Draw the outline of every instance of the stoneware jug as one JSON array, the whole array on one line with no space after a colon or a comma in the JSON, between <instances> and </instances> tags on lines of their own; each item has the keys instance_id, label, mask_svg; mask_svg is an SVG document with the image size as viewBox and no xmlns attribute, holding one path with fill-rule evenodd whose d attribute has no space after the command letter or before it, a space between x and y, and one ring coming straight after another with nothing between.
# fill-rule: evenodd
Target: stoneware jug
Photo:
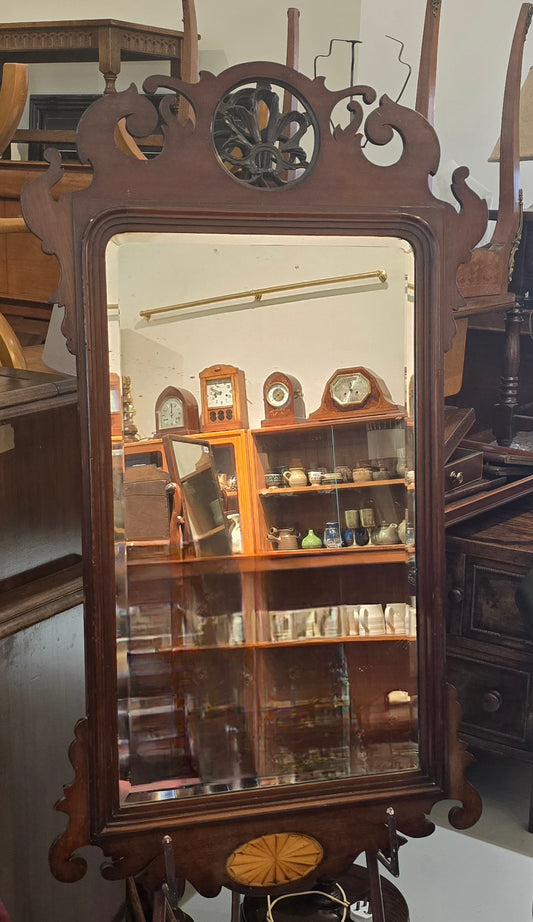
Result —
<instances>
[{"instance_id":1,"label":"stoneware jug","mask_svg":"<svg viewBox=\"0 0 533 922\"><path fill-rule=\"evenodd\" d=\"M242 536L240 518L240 513L228 513L226 517L229 521L229 526L232 549L233 553L242 553Z\"/></svg>"},{"instance_id":2,"label":"stoneware jug","mask_svg":"<svg viewBox=\"0 0 533 922\"><path fill-rule=\"evenodd\" d=\"M282 473L284 478L290 486L307 486L308 480L306 470L302 467L292 467Z\"/></svg>"},{"instance_id":3,"label":"stoneware jug","mask_svg":"<svg viewBox=\"0 0 533 922\"><path fill-rule=\"evenodd\" d=\"M298 532L292 527L284 528L279 529L273 526L270 530L267 536L267 539L276 545L277 550L281 550L285 551L298 549L298 539L300 536Z\"/></svg>"}]
</instances>

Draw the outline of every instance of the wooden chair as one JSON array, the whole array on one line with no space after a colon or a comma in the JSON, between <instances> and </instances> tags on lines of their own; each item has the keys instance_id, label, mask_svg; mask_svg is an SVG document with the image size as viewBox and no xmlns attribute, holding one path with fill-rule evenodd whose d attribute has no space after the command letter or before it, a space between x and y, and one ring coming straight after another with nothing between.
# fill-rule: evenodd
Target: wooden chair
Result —
<instances>
[{"instance_id":1,"label":"wooden chair","mask_svg":"<svg viewBox=\"0 0 533 922\"><path fill-rule=\"evenodd\" d=\"M445 357L445 397L457 394L462 386L468 319L492 311L509 311L515 309L515 296L509 289L511 268L521 228L521 206L519 186L520 164L519 141L519 112L523 50L533 7L532 3L523 3L518 17L510 52L506 78L501 123L501 145L499 179L499 207L495 227L489 243L473 250L471 261L459 267L458 285L466 304L455 313L457 332L452 348ZM440 12L440 4L427 0L416 100L416 109L433 123ZM516 324L510 323L513 336L507 335L505 366L502 387L505 406L515 397L512 393L517 372ZM505 429L505 418L498 424L498 412L495 413L495 429ZM508 416L504 406L503 417Z\"/></svg>"},{"instance_id":2,"label":"wooden chair","mask_svg":"<svg viewBox=\"0 0 533 922\"><path fill-rule=\"evenodd\" d=\"M0 89L0 158L10 143L22 117L26 102L28 90L28 65L19 63L5 63L2 70L2 81Z\"/></svg>"}]
</instances>

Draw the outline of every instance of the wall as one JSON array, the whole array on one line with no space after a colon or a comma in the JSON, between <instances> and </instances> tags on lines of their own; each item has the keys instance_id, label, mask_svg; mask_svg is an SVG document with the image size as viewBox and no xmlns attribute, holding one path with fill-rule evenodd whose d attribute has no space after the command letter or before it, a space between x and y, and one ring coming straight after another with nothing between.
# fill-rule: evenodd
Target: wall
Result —
<instances>
[{"instance_id":1,"label":"wall","mask_svg":"<svg viewBox=\"0 0 533 922\"><path fill-rule=\"evenodd\" d=\"M248 60L266 60L285 61L288 0L273 0L262 8L249 0L233 0L230 4L215 0L196 0L198 27L201 38L200 68L217 73L228 66ZM181 5L178 0L154 0L149 5L143 0L94 0L89 9L79 0L49 0L43 8L42 0L24 0L24 20L28 22L93 18L111 18L173 29L182 29ZM330 37L338 36L358 37L361 0L349 0L329 6L327 26L324 22L324 4L319 0L304 0L300 5L300 70L312 76L314 55L327 52ZM96 64L57 65L41 63L30 68L30 94L65 93L98 93L103 91L103 79ZM149 62L145 64L125 63L117 83L117 89L125 89L133 80L140 86L144 78L150 74L160 72L168 73L168 65ZM328 85L335 87L347 85L349 70L349 48L340 45L333 61L328 63L321 72L328 76ZM5 22L20 21L20 9L13 5L1 13ZM27 126L27 110L21 126Z\"/></svg>"},{"instance_id":2,"label":"wall","mask_svg":"<svg viewBox=\"0 0 533 922\"><path fill-rule=\"evenodd\" d=\"M406 323L412 312L406 306L405 276L412 273L412 254L406 242L367 237L350 243L349 238L285 238L251 238L219 235L203 235L201 240L189 235L143 235L135 242L135 235L123 235L108 250L108 263L116 259L116 270L110 271L109 302L119 302L123 360L121 373L131 376L135 419L141 437L150 437L155 425L154 408L157 395L168 385L187 387L200 401L199 370L217 363L236 365L245 371L250 427L259 427L264 414L262 390L264 379L276 369L295 375L302 384L307 413L319 408L325 384L336 368L364 365L384 379L396 403L405 404L404 366L412 363L412 334L407 354L397 346L407 340ZM247 299L179 312L147 321L139 317L140 310L240 291L377 270L385 269L388 275L386 284L374 279L343 284L325 284L319 288L266 296L260 304Z\"/></svg>"},{"instance_id":3,"label":"wall","mask_svg":"<svg viewBox=\"0 0 533 922\"><path fill-rule=\"evenodd\" d=\"M62 795L63 785L73 781L74 772L68 758L68 748L74 737L74 725L85 712L83 673L84 667L83 614L80 606L0 641L0 699L2 703L2 717L0 721L0 830L0 897L14 922L40 922L44 917L58 922L107 922L112 919L123 899L123 884L103 880L98 869L103 856L97 848L84 848L79 853L89 861L87 874L81 882L69 886L53 879L48 866L48 848L66 826L67 815L53 811L53 805Z\"/></svg>"},{"instance_id":4,"label":"wall","mask_svg":"<svg viewBox=\"0 0 533 922\"><path fill-rule=\"evenodd\" d=\"M504 86L509 53L517 18L522 4L520 0L467 0L442 0L435 112L435 125L441 144L441 186L434 186L435 192L449 182L451 162L469 167L471 178L492 194L496 208L498 197L498 165L486 163L499 135ZM408 4L387 0L362 0L361 17L361 37L365 40L360 52L358 76L359 82L367 82L396 99L406 71L397 61L396 44L384 38L385 33L403 40L405 44L403 59L413 65L414 71L401 102L413 106L416 92L417 67L425 12L425 0L409 0ZM533 166L527 162L521 164L521 180L524 190L524 206L530 206L533 201ZM530 36L524 48L523 80L533 64L533 44Z\"/></svg>"}]
</instances>

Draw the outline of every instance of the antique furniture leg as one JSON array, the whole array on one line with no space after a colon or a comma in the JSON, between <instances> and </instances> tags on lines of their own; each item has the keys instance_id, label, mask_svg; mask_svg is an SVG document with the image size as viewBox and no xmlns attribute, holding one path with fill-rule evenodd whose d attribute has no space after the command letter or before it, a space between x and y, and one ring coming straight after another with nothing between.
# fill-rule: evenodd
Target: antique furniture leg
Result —
<instances>
[{"instance_id":1,"label":"antique furniture leg","mask_svg":"<svg viewBox=\"0 0 533 922\"><path fill-rule=\"evenodd\" d=\"M0 158L8 147L17 128L23 113L26 102L28 89L28 69L27 64L5 63L2 70L2 79L0 91Z\"/></svg>"},{"instance_id":2,"label":"antique furniture leg","mask_svg":"<svg viewBox=\"0 0 533 922\"><path fill-rule=\"evenodd\" d=\"M241 894L235 891L232 891L231 916L230 922L240 922L241 914Z\"/></svg>"},{"instance_id":3,"label":"antique furniture leg","mask_svg":"<svg viewBox=\"0 0 533 922\"><path fill-rule=\"evenodd\" d=\"M533 764L531 767L531 777L530 800L530 804L528 826L528 831L533 834Z\"/></svg>"},{"instance_id":4,"label":"antique furniture leg","mask_svg":"<svg viewBox=\"0 0 533 922\"><path fill-rule=\"evenodd\" d=\"M120 45L116 31L111 25L99 26L98 33L98 42L99 70L103 74L105 81L105 85L104 94L112 93L116 92L115 82L121 68L121 58Z\"/></svg>"},{"instance_id":5,"label":"antique furniture leg","mask_svg":"<svg viewBox=\"0 0 533 922\"><path fill-rule=\"evenodd\" d=\"M382 889L378 866L377 852L365 851L370 890L370 901L372 913L372 922L386 922L384 909Z\"/></svg>"},{"instance_id":6,"label":"antique furniture leg","mask_svg":"<svg viewBox=\"0 0 533 922\"><path fill-rule=\"evenodd\" d=\"M521 302L517 299L516 305L506 313L505 326L505 346L499 402L494 405L493 412L493 430L499 445L509 446L513 439L513 416L518 404L518 376L520 361L520 334L523 318Z\"/></svg>"},{"instance_id":7,"label":"antique furniture leg","mask_svg":"<svg viewBox=\"0 0 533 922\"><path fill-rule=\"evenodd\" d=\"M432 124L434 124L434 106L439 32L441 4L441 0L427 0L417 85L415 108L421 114Z\"/></svg>"}]
</instances>

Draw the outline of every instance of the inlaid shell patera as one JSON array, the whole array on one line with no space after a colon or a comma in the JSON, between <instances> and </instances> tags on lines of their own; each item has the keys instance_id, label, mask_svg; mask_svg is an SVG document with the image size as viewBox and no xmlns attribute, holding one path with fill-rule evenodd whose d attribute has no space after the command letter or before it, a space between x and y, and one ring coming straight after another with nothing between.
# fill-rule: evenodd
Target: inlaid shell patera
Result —
<instances>
[{"instance_id":1,"label":"inlaid shell patera","mask_svg":"<svg viewBox=\"0 0 533 922\"><path fill-rule=\"evenodd\" d=\"M305 835L292 833L275 833L251 840L238 848L230 855L226 863L226 868L231 878L240 884L258 887L269 887L300 879L314 870L322 860L323 850L320 844L313 838Z\"/></svg>"}]
</instances>

